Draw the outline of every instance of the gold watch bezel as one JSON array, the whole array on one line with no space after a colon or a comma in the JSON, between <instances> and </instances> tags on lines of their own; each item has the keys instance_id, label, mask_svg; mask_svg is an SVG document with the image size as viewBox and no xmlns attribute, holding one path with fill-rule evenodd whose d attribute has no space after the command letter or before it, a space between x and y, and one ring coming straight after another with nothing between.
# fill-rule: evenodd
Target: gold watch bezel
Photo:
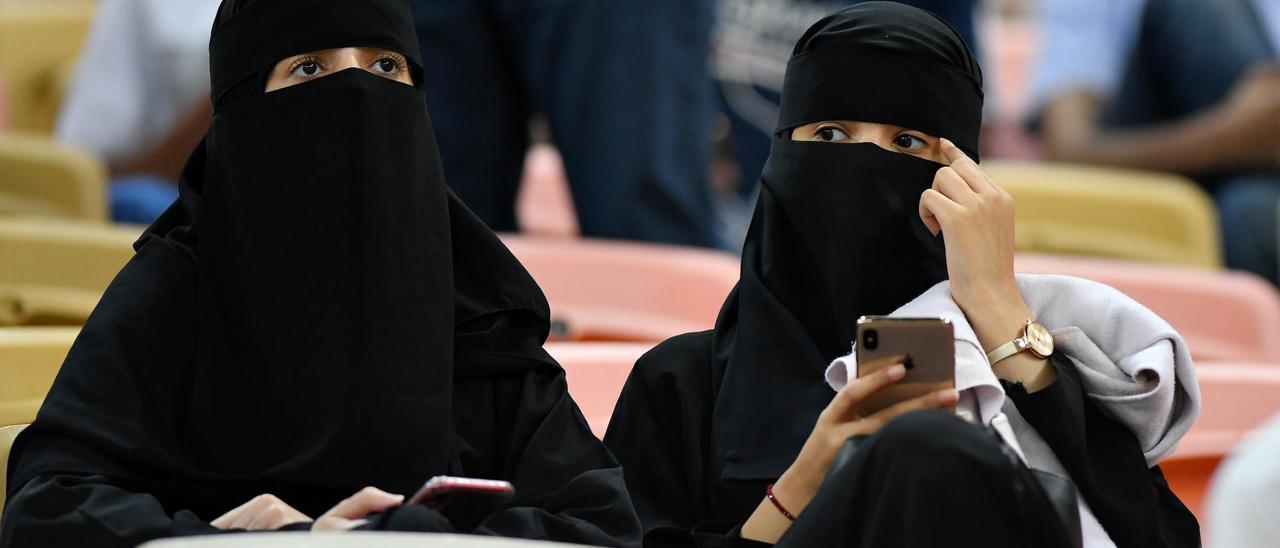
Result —
<instances>
[{"instance_id":1,"label":"gold watch bezel","mask_svg":"<svg viewBox=\"0 0 1280 548\"><path fill-rule=\"evenodd\" d=\"M1027 348L1033 353L1041 358L1048 358L1053 354L1054 348L1054 341L1051 333L1047 328L1035 321L1028 321L1024 331L1023 337L1027 343Z\"/></svg>"}]
</instances>

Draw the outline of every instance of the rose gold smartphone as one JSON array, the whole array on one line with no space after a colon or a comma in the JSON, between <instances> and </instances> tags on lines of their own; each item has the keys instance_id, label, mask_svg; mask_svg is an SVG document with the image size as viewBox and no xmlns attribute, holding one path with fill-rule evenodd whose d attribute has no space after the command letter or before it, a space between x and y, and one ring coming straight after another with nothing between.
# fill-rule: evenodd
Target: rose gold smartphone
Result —
<instances>
[{"instance_id":1,"label":"rose gold smartphone","mask_svg":"<svg viewBox=\"0 0 1280 548\"><path fill-rule=\"evenodd\" d=\"M938 318L905 318L881 316L864 316L858 320L856 333L857 361L857 376L861 378L879 369L868 367L864 364L886 357L906 355L905 366L907 370L904 378L896 383L884 388L863 402L858 412L865 416L903 401L954 386L955 350L953 327L949 320Z\"/></svg>"},{"instance_id":2,"label":"rose gold smartphone","mask_svg":"<svg viewBox=\"0 0 1280 548\"><path fill-rule=\"evenodd\" d=\"M442 476L438 476L431 479L409 500L409 504L422 504L435 509L448 519L458 532L470 532L503 507L514 495L513 485L505 481Z\"/></svg>"}]
</instances>

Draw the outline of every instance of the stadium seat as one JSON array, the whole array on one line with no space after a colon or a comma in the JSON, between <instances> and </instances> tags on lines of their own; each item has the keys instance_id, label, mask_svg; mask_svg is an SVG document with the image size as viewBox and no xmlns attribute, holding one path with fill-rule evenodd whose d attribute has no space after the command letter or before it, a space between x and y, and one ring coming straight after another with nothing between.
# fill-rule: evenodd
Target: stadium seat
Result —
<instances>
[{"instance_id":1,"label":"stadium seat","mask_svg":"<svg viewBox=\"0 0 1280 548\"><path fill-rule=\"evenodd\" d=\"M0 427L0 509L4 506L7 491L7 467L10 450L17 436L27 425L13 425L9 426Z\"/></svg>"},{"instance_id":2,"label":"stadium seat","mask_svg":"<svg viewBox=\"0 0 1280 548\"><path fill-rule=\"evenodd\" d=\"M84 321L109 283L133 254L132 245L142 231L142 227L50 219L22 218L0 218L0 325L51 325L78 324Z\"/></svg>"},{"instance_id":3,"label":"stadium seat","mask_svg":"<svg viewBox=\"0 0 1280 548\"><path fill-rule=\"evenodd\" d=\"M739 260L727 253L691 248L594 240L552 240L503 235L503 239L515 255L528 269L547 295L556 327L552 337L561 340L632 341L660 341L677 334L711 328L726 297L738 280Z\"/></svg>"},{"instance_id":4,"label":"stadium seat","mask_svg":"<svg viewBox=\"0 0 1280 548\"><path fill-rule=\"evenodd\" d=\"M68 327L25 328L0 328L0 378L5 379L0 385L0 426L31 423L80 329Z\"/></svg>"},{"instance_id":5,"label":"stadium seat","mask_svg":"<svg viewBox=\"0 0 1280 548\"><path fill-rule=\"evenodd\" d=\"M1252 431L1280 410L1280 366L1275 364L1225 363L1200 363L1197 368L1203 403L1200 417L1172 456L1160 464L1170 484L1180 498L1200 519L1202 526L1205 522L1204 503L1210 478L1223 458Z\"/></svg>"},{"instance_id":6,"label":"stadium seat","mask_svg":"<svg viewBox=\"0 0 1280 548\"><path fill-rule=\"evenodd\" d=\"M594 433L599 437L603 437L617 400L636 360L654 345L646 343L567 343L548 343L545 348L564 367L570 393L587 419Z\"/></svg>"},{"instance_id":7,"label":"stadium seat","mask_svg":"<svg viewBox=\"0 0 1280 548\"><path fill-rule=\"evenodd\" d=\"M1017 245L1020 250L1028 251L1108 256L1152 262L1220 268L1222 259L1216 215L1210 197L1191 181L1175 175L1073 165L987 161L982 165L994 179L1012 194L1017 203Z\"/></svg>"},{"instance_id":8,"label":"stadium seat","mask_svg":"<svg viewBox=\"0 0 1280 548\"><path fill-rule=\"evenodd\" d=\"M1195 359L1280 362L1280 295L1271 284L1249 273L1153 265L1131 262L1072 257L1021 254L1016 259L1017 272L1066 274L1095 280L1112 286L1152 309L1182 334Z\"/></svg>"},{"instance_id":9,"label":"stadium seat","mask_svg":"<svg viewBox=\"0 0 1280 548\"><path fill-rule=\"evenodd\" d=\"M107 170L99 161L76 149L56 143L51 138L10 134L0 135L0 214L13 214L70 217L101 222L108 219L107 188Z\"/></svg>"},{"instance_id":10,"label":"stadium seat","mask_svg":"<svg viewBox=\"0 0 1280 548\"><path fill-rule=\"evenodd\" d=\"M0 73L6 82L8 110L6 117L10 130L46 134L52 132L69 78L93 18L96 2L89 0L12 0L0 3Z\"/></svg>"}]
</instances>

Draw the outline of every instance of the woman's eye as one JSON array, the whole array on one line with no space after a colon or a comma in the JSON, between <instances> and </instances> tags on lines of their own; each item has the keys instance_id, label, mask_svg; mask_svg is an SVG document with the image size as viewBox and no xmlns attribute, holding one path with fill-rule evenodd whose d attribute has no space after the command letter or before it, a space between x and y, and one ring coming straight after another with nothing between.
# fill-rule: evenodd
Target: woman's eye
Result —
<instances>
[{"instance_id":1,"label":"woman's eye","mask_svg":"<svg viewBox=\"0 0 1280 548\"><path fill-rule=\"evenodd\" d=\"M838 128L830 126L825 126L818 129L814 134L815 140L827 142L841 141L848 140L849 136L845 132Z\"/></svg>"},{"instance_id":2,"label":"woman's eye","mask_svg":"<svg viewBox=\"0 0 1280 548\"><path fill-rule=\"evenodd\" d=\"M392 74L398 71L399 67L399 63L394 59L389 57L385 57L375 62L374 66L376 70L388 74Z\"/></svg>"},{"instance_id":3,"label":"woman's eye","mask_svg":"<svg viewBox=\"0 0 1280 548\"><path fill-rule=\"evenodd\" d=\"M914 151L917 150L922 150L928 147L928 143L924 140L916 136L904 133L897 136L894 140L894 145L900 148Z\"/></svg>"},{"instance_id":4,"label":"woman's eye","mask_svg":"<svg viewBox=\"0 0 1280 548\"><path fill-rule=\"evenodd\" d=\"M295 76L304 77L310 77L319 73L321 69L320 65L314 61L304 61L295 66L291 74Z\"/></svg>"}]
</instances>

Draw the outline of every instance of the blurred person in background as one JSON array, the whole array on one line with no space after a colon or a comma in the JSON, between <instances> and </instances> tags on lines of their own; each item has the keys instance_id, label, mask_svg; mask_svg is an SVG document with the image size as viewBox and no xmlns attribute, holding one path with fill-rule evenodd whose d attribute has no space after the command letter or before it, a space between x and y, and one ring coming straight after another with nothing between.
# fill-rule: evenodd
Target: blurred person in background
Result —
<instances>
[{"instance_id":1,"label":"blurred person in background","mask_svg":"<svg viewBox=\"0 0 1280 548\"><path fill-rule=\"evenodd\" d=\"M753 208L757 182L769 153L775 124L777 120L784 69L796 40L812 23L843 8L864 0L719 0L712 68L718 88L722 119L715 137L720 144L715 182L720 205L735 246L740 246ZM935 13L952 25L971 49L977 51L974 17L975 0L900 0L900 2Z\"/></svg>"},{"instance_id":2,"label":"blurred person in background","mask_svg":"<svg viewBox=\"0 0 1280 548\"><path fill-rule=\"evenodd\" d=\"M1237 447L1218 469L1211 484L1207 503L1208 517L1209 546L1239 548L1270 548L1280 542L1280 503L1280 414L1254 432Z\"/></svg>"},{"instance_id":3,"label":"blurred person in background","mask_svg":"<svg viewBox=\"0 0 1280 548\"><path fill-rule=\"evenodd\" d=\"M712 28L713 0L568 0L553 2L515 2L496 0L412 0L424 63L427 96L432 108L445 173L452 189L495 231L517 231L515 202L530 138L530 119L536 112L545 115L554 144L560 149L583 236L720 247L708 179L711 151L712 87L707 68Z\"/></svg>"},{"instance_id":4,"label":"blurred person in background","mask_svg":"<svg viewBox=\"0 0 1280 548\"><path fill-rule=\"evenodd\" d=\"M105 162L111 172L110 199L113 219L121 222L150 223L177 198L176 180L185 161L206 130L213 111L209 102L208 39L218 0L101 0L57 122L56 135L59 140L89 151Z\"/></svg>"},{"instance_id":5,"label":"blurred person in background","mask_svg":"<svg viewBox=\"0 0 1280 548\"><path fill-rule=\"evenodd\" d=\"M1280 211L1280 65L1276 65L1276 44L1280 43L1280 0L1042 0L1043 56L1035 75L1033 121L1043 136L1047 157L1053 160L1190 174L1214 196L1220 217L1227 266L1250 271L1276 282L1280 277L1277 215Z\"/></svg>"}]
</instances>

